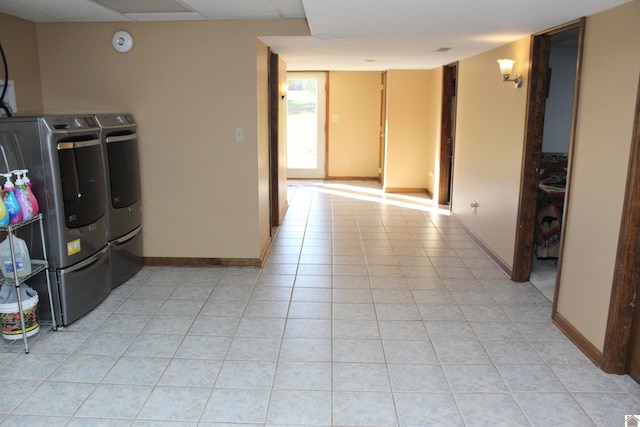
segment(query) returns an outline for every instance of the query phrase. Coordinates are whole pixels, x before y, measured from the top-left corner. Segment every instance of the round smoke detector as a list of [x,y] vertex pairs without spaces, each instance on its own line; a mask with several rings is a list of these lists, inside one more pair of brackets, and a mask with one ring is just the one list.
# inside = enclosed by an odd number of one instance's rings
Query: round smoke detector
[[117,31],[113,36],[112,40],[112,44],[115,50],[119,52],[124,53],[129,51],[133,48],[134,42],[133,38],[131,34],[125,31]]

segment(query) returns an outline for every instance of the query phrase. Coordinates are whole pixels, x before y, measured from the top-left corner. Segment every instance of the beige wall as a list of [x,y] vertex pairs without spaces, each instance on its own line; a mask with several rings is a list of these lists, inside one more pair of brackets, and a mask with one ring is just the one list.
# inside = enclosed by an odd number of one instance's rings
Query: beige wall
[[[43,111],[41,82],[36,31],[36,25],[31,22],[0,13],[0,38],[6,58],[9,72],[9,79],[14,81],[18,114],[26,115],[39,113]],[[0,70],[0,79],[4,79],[4,72]]]
[[[255,39],[263,35],[308,35],[308,29],[304,20],[268,21],[144,22],[73,24],[37,24],[37,30],[45,109],[49,113],[131,111],[138,120],[142,179],[144,255],[150,257],[258,258],[268,240],[268,201],[266,97],[266,46]],[[130,31],[136,41],[133,50],[125,54],[118,53],[110,46],[113,32],[122,29]],[[244,142],[234,142],[234,128],[244,128]]]
[[[458,73],[457,119],[453,178],[452,211],[509,266],[513,265],[514,247],[523,149],[529,63],[530,37],[518,41],[459,62]],[[501,81],[497,60],[504,57],[516,60],[514,71],[522,75],[525,84],[520,88],[515,88],[513,83]],[[474,211],[469,205],[475,200],[479,207]]]
[[442,80],[441,70],[430,71],[426,70],[391,70],[387,72],[386,137],[385,189],[425,189],[434,192],[435,154],[439,141],[441,85],[434,83]]
[[380,125],[382,72],[329,72],[329,90],[327,115],[328,171],[328,177],[377,177],[379,167]]
[[578,118],[571,176],[570,198],[566,214],[565,245],[557,311],[599,349],[603,349],[624,195],[627,175],[640,64],[640,1],[634,1],[619,7],[587,18]]

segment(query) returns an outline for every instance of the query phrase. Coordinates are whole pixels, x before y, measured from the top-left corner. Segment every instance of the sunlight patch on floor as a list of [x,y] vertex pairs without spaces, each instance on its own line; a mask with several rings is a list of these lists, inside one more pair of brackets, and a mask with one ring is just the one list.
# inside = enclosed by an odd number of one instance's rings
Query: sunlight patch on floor
[[366,201],[418,210],[449,216],[450,212],[447,208],[443,208],[437,205],[427,194],[415,193],[385,193],[379,183],[375,181],[333,181],[311,180],[293,180],[289,182],[289,188],[310,188],[323,193],[335,195]]

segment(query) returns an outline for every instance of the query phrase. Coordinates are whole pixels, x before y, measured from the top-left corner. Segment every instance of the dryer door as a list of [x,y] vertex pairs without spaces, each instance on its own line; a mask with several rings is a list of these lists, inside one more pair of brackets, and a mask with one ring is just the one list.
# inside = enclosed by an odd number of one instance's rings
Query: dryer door
[[110,136],[106,138],[107,155],[109,167],[110,186],[111,194],[111,203],[114,208],[123,208],[131,205],[138,201],[140,196],[139,160],[137,142],[137,135],[134,133],[129,135]]

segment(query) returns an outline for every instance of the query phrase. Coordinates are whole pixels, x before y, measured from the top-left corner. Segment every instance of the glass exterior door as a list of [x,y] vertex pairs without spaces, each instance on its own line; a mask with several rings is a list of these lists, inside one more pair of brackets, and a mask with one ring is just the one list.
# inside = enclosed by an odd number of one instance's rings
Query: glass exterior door
[[321,179],[325,177],[326,142],[325,137],[326,107],[326,78],[325,73],[311,73],[289,72],[288,77],[289,84],[287,96],[287,173],[289,178],[317,178]]

